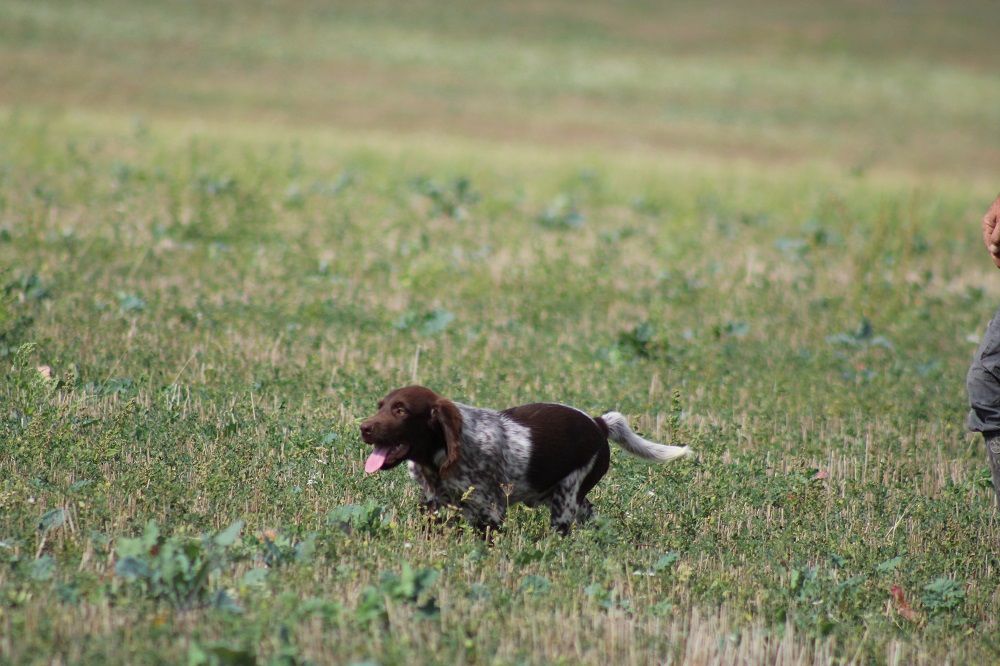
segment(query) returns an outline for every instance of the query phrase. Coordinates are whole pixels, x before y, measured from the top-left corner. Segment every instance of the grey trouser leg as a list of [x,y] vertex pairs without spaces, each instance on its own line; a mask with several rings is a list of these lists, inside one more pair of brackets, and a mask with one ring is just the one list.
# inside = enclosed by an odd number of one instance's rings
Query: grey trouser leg
[[968,426],[970,430],[983,433],[998,505],[1000,508],[1000,311],[991,321],[977,351],[967,375],[967,387],[971,409],[968,416]]
[[986,439],[987,454],[992,475],[992,481],[996,496],[998,508],[1000,508],[1000,434],[994,434]]

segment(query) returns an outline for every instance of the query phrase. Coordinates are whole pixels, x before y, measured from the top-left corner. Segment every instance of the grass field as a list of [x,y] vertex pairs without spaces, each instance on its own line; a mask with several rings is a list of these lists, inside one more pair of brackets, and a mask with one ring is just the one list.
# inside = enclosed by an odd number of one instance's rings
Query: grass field
[[[778,663],[990,663],[1000,658],[1000,524],[981,441],[964,432],[964,374],[982,329],[1000,301],[1000,282],[978,240],[978,220],[1000,184],[999,10],[995,3],[806,3],[410,2],[0,2],[0,496],[0,663]],[[544,512],[516,506],[492,547],[461,526],[429,526],[417,512],[417,493],[402,469],[365,477],[357,423],[389,388],[417,381],[461,402],[496,407],[544,399],[624,413],[649,438],[692,445],[695,459],[653,468],[613,450],[612,469],[592,495],[598,517],[564,539],[551,533]]]

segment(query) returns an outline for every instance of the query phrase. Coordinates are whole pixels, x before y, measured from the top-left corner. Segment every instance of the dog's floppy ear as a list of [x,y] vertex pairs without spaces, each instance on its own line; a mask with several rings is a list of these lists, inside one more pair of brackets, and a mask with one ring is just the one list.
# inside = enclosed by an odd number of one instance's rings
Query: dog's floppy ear
[[463,424],[461,414],[453,402],[442,398],[431,408],[431,419],[440,426],[444,435],[446,447],[446,458],[439,469],[439,473],[442,477],[447,475],[460,458],[460,444]]

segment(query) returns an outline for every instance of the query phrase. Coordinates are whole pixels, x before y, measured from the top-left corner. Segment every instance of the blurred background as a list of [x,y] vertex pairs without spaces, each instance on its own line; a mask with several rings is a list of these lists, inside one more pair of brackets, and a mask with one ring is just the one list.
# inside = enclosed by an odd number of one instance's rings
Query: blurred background
[[1000,183],[1000,4],[989,0],[956,2],[917,0],[828,2],[771,0],[760,2],[631,2],[538,0],[431,2],[273,0],[197,2],[169,0],[159,2],[2,0],[0,12],[0,105],[65,112],[137,115],[146,119],[280,124],[358,132],[446,137],[604,151],[651,151],[669,158],[744,162],[764,166],[823,164],[858,174],[874,170]]

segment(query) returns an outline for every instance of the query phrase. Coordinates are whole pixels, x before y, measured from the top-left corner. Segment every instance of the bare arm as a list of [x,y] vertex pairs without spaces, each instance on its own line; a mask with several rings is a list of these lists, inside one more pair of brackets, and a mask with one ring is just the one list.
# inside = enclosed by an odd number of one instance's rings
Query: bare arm
[[1000,268],[1000,196],[998,196],[984,216],[982,222],[982,227],[983,241],[990,253],[994,264],[998,268]]

